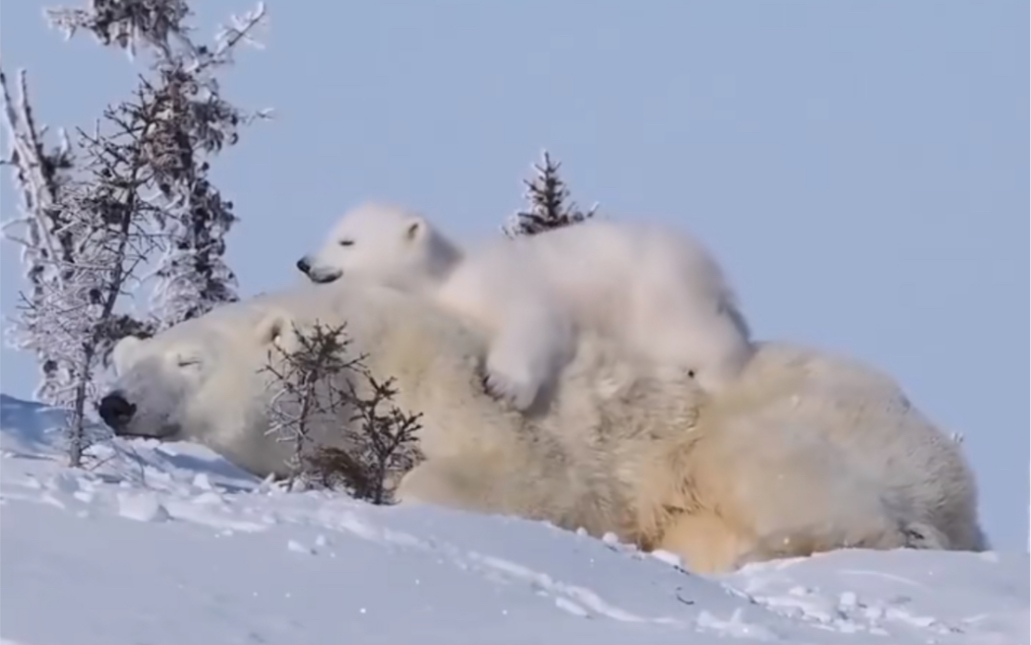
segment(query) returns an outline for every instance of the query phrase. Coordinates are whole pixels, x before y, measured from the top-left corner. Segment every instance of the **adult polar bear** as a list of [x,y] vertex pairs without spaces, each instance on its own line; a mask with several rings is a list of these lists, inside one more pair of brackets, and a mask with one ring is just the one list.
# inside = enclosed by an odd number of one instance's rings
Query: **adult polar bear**
[[678,369],[693,376],[708,393],[717,391],[735,378],[751,353],[750,334],[734,295],[715,260],[702,245],[676,229],[652,224],[625,224],[590,220],[579,225],[512,240],[500,239],[470,253],[463,252],[421,215],[392,204],[366,202],[346,213],[330,233],[321,250],[298,261],[297,266],[317,283],[359,278],[411,291],[432,294],[436,301],[492,335],[485,373],[486,387],[523,410],[530,408],[570,359],[578,337],[584,330],[603,334],[644,359]]
[[[552,402],[540,416],[522,415],[483,392],[479,376],[487,345],[484,335],[464,325],[425,298],[371,285],[341,284],[331,288],[313,286],[226,305],[145,340],[125,339],[116,346],[117,383],[101,402],[100,413],[119,435],[200,441],[259,476],[284,470],[285,449],[267,434],[268,374],[260,371],[274,343],[288,350],[294,345],[292,328],[346,321],[354,352],[368,353],[368,366],[377,378],[396,377],[398,406],[423,413],[420,440],[426,459],[403,477],[398,489],[399,499],[547,520],[570,530],[581,526],[596,536],[611,530],[625,540],[678,553],[697,571],[723,571],[747,560],[809,553],[841,547],[983,549],[977,518],[975,484],[958,448],[911,407],[892,381],[855,363],[785,345],[761,343],[734,387],[711,399],[691,379],[671,377],[619,353],[614,345],[585,334],[569,366],[561,372]],[[321,441],[336,441],[335,428],[319,428]]]

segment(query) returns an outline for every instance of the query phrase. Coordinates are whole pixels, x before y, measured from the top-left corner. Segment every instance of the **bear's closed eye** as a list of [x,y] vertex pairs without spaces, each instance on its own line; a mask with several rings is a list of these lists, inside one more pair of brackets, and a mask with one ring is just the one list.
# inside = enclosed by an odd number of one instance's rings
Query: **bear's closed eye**
[[339,245],[341,246],[348,247],[353,245],[354,241],[349,239],[339,240]]

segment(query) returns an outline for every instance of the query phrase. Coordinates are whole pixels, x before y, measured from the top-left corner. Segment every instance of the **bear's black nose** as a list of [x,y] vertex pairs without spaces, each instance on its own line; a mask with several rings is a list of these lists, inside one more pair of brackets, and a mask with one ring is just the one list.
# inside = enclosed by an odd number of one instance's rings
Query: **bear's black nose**
[[311,267],[310,263],[307,261],[306,257],[302,257],[301,259],[297,261],[296,265],[299,270],[306,275],[310,273]]
[[102,398],[98,407],[99,414],[104,422],[116,432],[124,428],[133,416],[136,410],[136,406],[128,401],[122,394],[116,391],[108,394]]

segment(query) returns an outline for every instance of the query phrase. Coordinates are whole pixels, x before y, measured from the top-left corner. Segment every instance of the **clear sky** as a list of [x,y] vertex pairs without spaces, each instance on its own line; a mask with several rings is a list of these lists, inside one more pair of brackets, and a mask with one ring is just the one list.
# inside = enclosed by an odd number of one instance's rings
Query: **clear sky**
[[[348,3],[268,0],[271,23],[264,51],[244,50],[224,84],[230,98],[247,107],[275,107],[278,118],[244,132],[243,142],[217,162],[217,184],[234,200],[241,220],[230,235],[228,256],[245,296],[298,281],[294,263],[347,207],[367,198],[387,198],[420,208],[461,239],[491,235],[521,200],[521,181],[544,146],[561,160],[575,199],[620,219],[655,218],[678,222],[702,238],[722,260],[740,295],[758,337],[798,341],[855,355],[894,375],[925,414],[950,431],[961,431],[980,480],[983,520],[999,547],[1020,548],[1026,543],[1029,481],[1029,334],[1029,130],[1028,3],[1015,0],[802,0],[758,2],[524,0],[513,2],[418,0]],[[40,1],[5,2],[0,27],[4,68],[28,67],[38,113],[51,125],[87,124],[133,86],[134,70],[124,55],[83,38],[67,43],[45,26]],[[5,393],[27,397],[37,380],[31,358],[3,349],[1,388]],[[212,34],[217,20],[250,7],[244,0],[195,0],[201,34]],[[12,315],[21,278],[14,247],[2,244],[2,313]],[[9,217],[15,204],[7,172],[0,182],[0,210]]]

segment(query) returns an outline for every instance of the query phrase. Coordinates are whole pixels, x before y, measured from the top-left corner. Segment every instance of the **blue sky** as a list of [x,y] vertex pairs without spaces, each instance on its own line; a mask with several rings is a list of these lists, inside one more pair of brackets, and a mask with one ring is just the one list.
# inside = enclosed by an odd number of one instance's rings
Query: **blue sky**
[[[1026,543],[1029,481],[1028,350],[1029,131],[1028,4],[1014,1],[864,0],[582,2],[570,0],[499,2],[458,0],[319,3],[270,1],[265,51],[245,50],[223,84],[230,98],[245,107],[275,107],[277,119],[246,130],[241,144],[217,161],[217,184],[235,203],[241,220],[231,234],[228,255],[245,295],[297,282],[294,263],[346,208],[365,198],[385,198],[420,208],[462,240],[494,235],[506,216],[521,204],[521,181],[544,146],[561,160],[575,199],[620,219],[665,219],[688,227],[714,250],[735,283],[758,337],[790,340],[850,353],[892,374],[929,418],[951,431],[961,431],[979,477],[984,524],[998,547],[1020,548]],[[41,2],[6,2],[0,32],[4,68],[28,67],[37,112],[51,125],[85,125],[132,88],[135,70],[125,56],[82,37],[67,44],[44,24]],[[27,397],[37,380],[31,358],[4,348],[0,389]],[[21,282],[16,250],[5,241],[0,260],[0,310],[11,316]],[[196,23],[206,36],[224,16],[250,8],[245,1],[206,0]],[[0,205],[5,217],[13,214],[14,196],[4,172]]]

